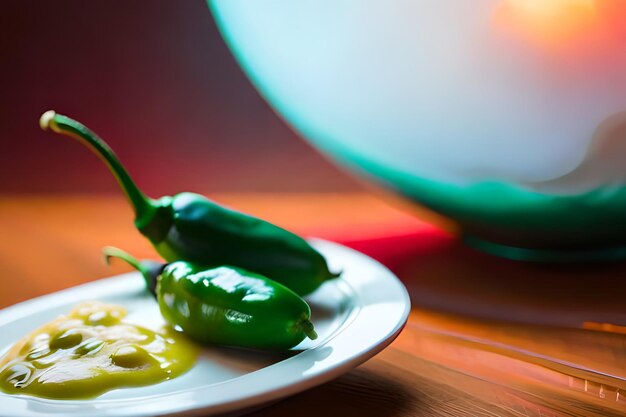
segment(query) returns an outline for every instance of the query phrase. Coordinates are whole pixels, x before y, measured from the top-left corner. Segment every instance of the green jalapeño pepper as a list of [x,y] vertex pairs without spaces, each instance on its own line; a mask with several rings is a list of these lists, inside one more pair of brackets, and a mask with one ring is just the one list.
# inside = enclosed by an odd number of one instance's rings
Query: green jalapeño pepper
[[200,195],[186,192],[171,196],[165,196],[156,200],[147,197],[137,186],[108,145],[90,130],[78,122],[49,110],[41,116],[40,125],[45,130],[49,128],[55,132],[73,137],[87,146],[104,160],[122,188],[134,209],[136,228],[149,239],[159,254],[168,261],[185,260],[204,265],[233,265],[259,273],[283,284],[300,295],[306,295],[318,288],[322,283],[339,275],[330,272],[323,256],[314,249],[302,238],[284,229],[265,221],[221,206]]
[[112,256],[127,262],[142,274],[148,287],[156,296],[162,315],[170,325],[180,327],[185,334],[198,342],[267,350],[286,350],[298,344],[307,337],[314,340],[318,337],[310,320],[310,308],[302,298],[286,287],[261,275],[239,268],[227,266],[205,268],[189,262],[175,261],[155,269],[153,261],[139,261],[120,249],[109,247],[104,250],[107,263]]

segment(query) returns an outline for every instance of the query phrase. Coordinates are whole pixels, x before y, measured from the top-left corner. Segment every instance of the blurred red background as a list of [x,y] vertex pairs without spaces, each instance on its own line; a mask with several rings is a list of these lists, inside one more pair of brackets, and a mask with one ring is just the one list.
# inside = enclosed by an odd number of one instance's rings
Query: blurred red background
[[108,141],[145,191],[154,196],[186,190],[202,192],[242,191],[345,191],[359,188],[354,181],[341,172],[295,135],[259,96],[237,65],[223,41],[203,0],[168,1],[136,0],[126,2],[65,0],[59,2],[3,0],[0,24],[0,193],[31,193],[118,192],[113,179],[94,155],[70,139],[43,132],[38,128],[38,118],[43,111],[52,109],[82,121]]

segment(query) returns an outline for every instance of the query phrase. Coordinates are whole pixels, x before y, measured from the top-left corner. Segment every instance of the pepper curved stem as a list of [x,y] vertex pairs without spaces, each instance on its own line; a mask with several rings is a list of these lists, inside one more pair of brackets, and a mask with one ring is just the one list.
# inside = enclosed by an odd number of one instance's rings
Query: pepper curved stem
[[110,246],[106,246],[108,247],[103,248],[104,260],[107,265],[110,265],[111,258],[115,258],[120,259],[124,261],[140,272],[143,277],[146,284],[149,289],[154,288],[155,283],[153,281],[149,270],[142,265],[142,263],[134,257],[126,252],[118,248]]
[[118,158],[109,146],[93,132],[85,126],[69,117],[58,114],[52,110],[44,112],[40,119],[40,127],[44,130],[50,129],[54,132],[64,135],[72,137],[89,148],[104,161],[114,176],[130,202],[134,208],[135,214],[138,219],[151,216],[157,208],[155,201],[147,197],[137,186],[127,171],[120,162]]

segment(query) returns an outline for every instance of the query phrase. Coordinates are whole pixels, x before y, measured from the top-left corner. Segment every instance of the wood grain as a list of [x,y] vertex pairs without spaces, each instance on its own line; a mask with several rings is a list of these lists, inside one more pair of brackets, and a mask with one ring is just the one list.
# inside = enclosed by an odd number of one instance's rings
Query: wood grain
[[[575,267],[541,267],[495,259],[463,247],[453,236],[415,217],[402,202],[394,200],[390,204],[365,194],[216,195],[221,202],[268,219],[304,235],[314,235],[342,242],[379,259],[398,273],[409,289],[414,304],[408,325],[398,339],[387,349],[368,362],[336,380],[254,412],[252,416],[427,416],[626,416],[626,309],[623,301],[626,291],[624,264]],[[106,245],[117,245],[141,257],[157,257],[151,247],[133,228],[131,211],[124,200],[116,196],[6,196],[0,197],[0,269],[3,285],[0,294],[0,308],[37,296],[128,270],[121,262],[105,268],[99,250]]]

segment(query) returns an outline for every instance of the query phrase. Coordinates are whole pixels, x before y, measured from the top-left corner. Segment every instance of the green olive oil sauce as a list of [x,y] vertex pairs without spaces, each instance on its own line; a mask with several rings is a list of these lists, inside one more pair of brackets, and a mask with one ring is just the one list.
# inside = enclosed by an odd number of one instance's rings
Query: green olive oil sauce
[[61,316],[18,341],[0,361],[0,391],[11,394],[22,394],[54,399],[79,399],[92,398],[114,389],[150,385],[174,378],[189,370],[194,363],[199,349],[173,330],[166,328],[157,332],[125,322],[126,311],[123,307],[96,302],[86,302],[78,305],[66,316]]

